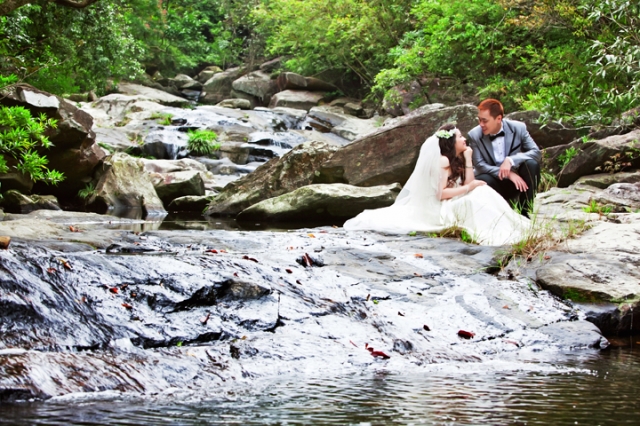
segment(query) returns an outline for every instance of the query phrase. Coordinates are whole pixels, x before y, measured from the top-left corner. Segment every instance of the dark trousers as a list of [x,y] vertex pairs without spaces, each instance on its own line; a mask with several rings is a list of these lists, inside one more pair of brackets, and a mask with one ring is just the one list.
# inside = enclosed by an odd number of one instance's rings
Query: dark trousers
[[528,189],[524,192],[520,192],[512,181],[507,178],[501,180],[489,174],[480,174],[474,178],[484,181],[495,190],[506,200],[513,206],[520,210],[523,215],[528,217],[529,213],[533,206],[533,202],[540,177],[540,164],[534,160],[527,160],[518,167],[517,171],[518,175],[526,182]]

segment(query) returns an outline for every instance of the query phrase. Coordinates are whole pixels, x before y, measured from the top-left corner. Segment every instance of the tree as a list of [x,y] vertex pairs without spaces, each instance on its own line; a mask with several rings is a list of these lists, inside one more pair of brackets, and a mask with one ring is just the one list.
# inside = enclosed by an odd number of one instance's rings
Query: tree
[[[35,0],[4,0],[0,5],[0,16],[6,16],[15,10],[21,7],[35,2]],[[80,1],[68,0],[48,0],[49,2],[54,3],[61,6],[72,8],[80,9],[85,8],[95,3],[100,0],[84,0]]]

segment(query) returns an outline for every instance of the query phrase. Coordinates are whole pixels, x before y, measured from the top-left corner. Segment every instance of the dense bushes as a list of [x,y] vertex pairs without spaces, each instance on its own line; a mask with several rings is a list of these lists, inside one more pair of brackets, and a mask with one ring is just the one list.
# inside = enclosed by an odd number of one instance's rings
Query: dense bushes
[[205,65],[216,64],[223,67],[277,55],[286,55],[285,68],[307,75],[335,75],[344,92],[354,88],[353,81],[379,101],[393,86],[423,77],[448,77],[475,87],[481,97],[499,97],[510,111],[517,109],[539,109],[545,116],[582,123],[609,123],[616,115],[640,104],[640,3],[621,0],[446,0],[250,0],[246,1],[216,0],[171,2],[164,0],[100,1],[85,10],[64,9],[48,2],[23,7],[0,19],[0,71],[17,73],[41,88],[58,93],[92,89],[105,90],[107,78],[130,78],[144,69],[149,72],[157,71],[170,76],[178,72],[193,73]]

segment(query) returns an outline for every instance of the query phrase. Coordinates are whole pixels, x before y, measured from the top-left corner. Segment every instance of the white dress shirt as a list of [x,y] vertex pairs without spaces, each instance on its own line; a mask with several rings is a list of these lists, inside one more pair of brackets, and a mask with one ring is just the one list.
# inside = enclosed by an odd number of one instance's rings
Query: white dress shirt
[[[496,162],[496,164],[502,164],[505,160],[505,145],[504,134],[495,138],[492,142],[493,149]],[[513,167],[514,163],[512,159],[508,157],[507,157]],[[499,133],[504,131],[502,125]]]

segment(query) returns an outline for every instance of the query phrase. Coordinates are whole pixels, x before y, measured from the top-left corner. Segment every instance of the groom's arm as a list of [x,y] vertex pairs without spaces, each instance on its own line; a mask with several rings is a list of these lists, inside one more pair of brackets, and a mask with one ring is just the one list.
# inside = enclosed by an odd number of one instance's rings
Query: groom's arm
[[509,158],[511,158],[513,162],[513,168],[517,168],[524,162],[528,160],[534,160],[539,163],[541,162],[541,152],[537,145],[529,133],[524,123],[516,123],[516,135],[513,146],[513,153],[509,154]]
[[469,132],[468,138],[470,145],[473,151],[472,157],[473,165],[475,169],[475,175],[485,174],[489,174],[493,176],[497,179],[499,171],[499,167],[489,164],[483,156],[482,148],[479,147],[478,140]]

